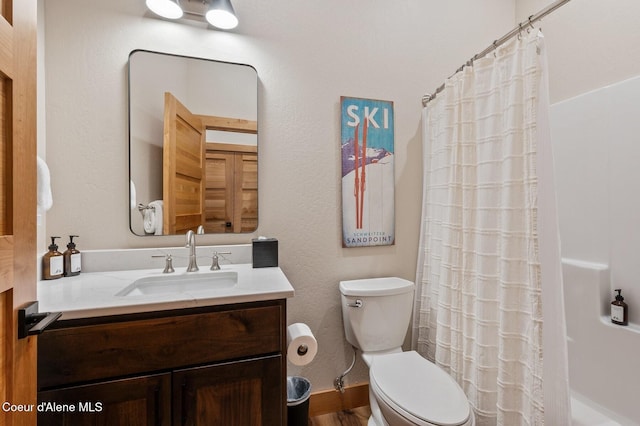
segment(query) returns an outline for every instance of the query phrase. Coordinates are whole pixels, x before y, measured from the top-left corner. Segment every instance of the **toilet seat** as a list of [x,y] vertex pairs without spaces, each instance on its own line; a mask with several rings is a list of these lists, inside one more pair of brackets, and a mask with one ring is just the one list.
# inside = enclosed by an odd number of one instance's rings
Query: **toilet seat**
[[471,414],[470,407],[466,396],[455,380],[444,371],[418,354],[414,351],[377,356],[373,359],[370,371],[371,386],[375,394],[393,410],[412,423],[418,425],[457,426],[466,424]]

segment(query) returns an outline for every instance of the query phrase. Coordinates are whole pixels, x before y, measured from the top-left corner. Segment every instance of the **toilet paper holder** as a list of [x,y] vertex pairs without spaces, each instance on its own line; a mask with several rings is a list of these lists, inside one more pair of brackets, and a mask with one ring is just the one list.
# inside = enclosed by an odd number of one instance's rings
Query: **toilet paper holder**
[[317,342],[310,329],[305,323],[296,323],[288,326],[287,329],[287,359],[293,364],[299,366],[307,365],[314,359],[317,352]]
[[297,351],[296,351],[299,356],[302,356],[306,355],[309,349],[307,345],[303,344],[302,344],[298,346]]

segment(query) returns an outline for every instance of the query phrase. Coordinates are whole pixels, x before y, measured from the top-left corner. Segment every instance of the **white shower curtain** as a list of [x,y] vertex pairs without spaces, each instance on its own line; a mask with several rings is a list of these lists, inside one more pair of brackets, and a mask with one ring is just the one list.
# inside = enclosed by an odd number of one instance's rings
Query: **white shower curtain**
[[424,183],[422,224],[416,281],[417,288],[413,335],[414,348],[451,374],[463,388],[474,408],[477,425],[570,425],[566,346],[559,246],[549,129],[545,54],[542,35],[534,32],[511,39],[494,53],[476,61],[446,81],[444,89],[423,111]]

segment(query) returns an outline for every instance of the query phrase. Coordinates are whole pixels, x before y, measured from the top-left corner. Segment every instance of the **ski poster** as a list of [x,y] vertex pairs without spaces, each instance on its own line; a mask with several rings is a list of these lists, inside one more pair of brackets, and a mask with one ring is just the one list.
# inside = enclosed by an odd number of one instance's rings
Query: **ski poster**
[[390,245],[395,244],[394,175],[394,123],[393,102],[377,100],[347,97],[341,96],[342,215],[343,235],[342,247],[354,247]]

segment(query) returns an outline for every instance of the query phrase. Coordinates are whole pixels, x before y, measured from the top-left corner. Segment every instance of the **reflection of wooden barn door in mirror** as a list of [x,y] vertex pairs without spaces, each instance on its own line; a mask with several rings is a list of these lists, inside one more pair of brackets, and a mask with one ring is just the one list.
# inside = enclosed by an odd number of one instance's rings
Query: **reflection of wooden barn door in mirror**
[[165,93],[163,160],[163,201],[164,205],[163,220],[163,234],[170,234],[182,233],[188,230],[196,231],[199,226],[204,224],[204,129],[199,118],[192,113],[170,93]]
[[235,217],[235,221],[241,223],[241,228],[240,232],[251,232],[257,229],[258,223],[258,183],[257,152],[255,153],[242,153],[236,157],[236,195],[235,197],[236,203],[234,211]]
[[214,143],[207,143],[206,158],[206,219],[205,232],[253,232],[257,227],[258,216],[257,171],[257,151],[256,146],[237,145]]
[[[0,337],[0,403],[21,404],[36,404],[36,336],[21,339],[17,338],[17,308],[36,299],[36,275],[34,262],[36,258],[36,52],[36,0],[0,1]],[[0,409],[0,424],[9,426],[36,424],[36,412],[13,412]]]
[[233,186],[228,183],[233,182],[233,173],[234,153],[217,152],[207,149],[206,156],[206,185],[205,208],[205,233],[216,233],[233,232]]

